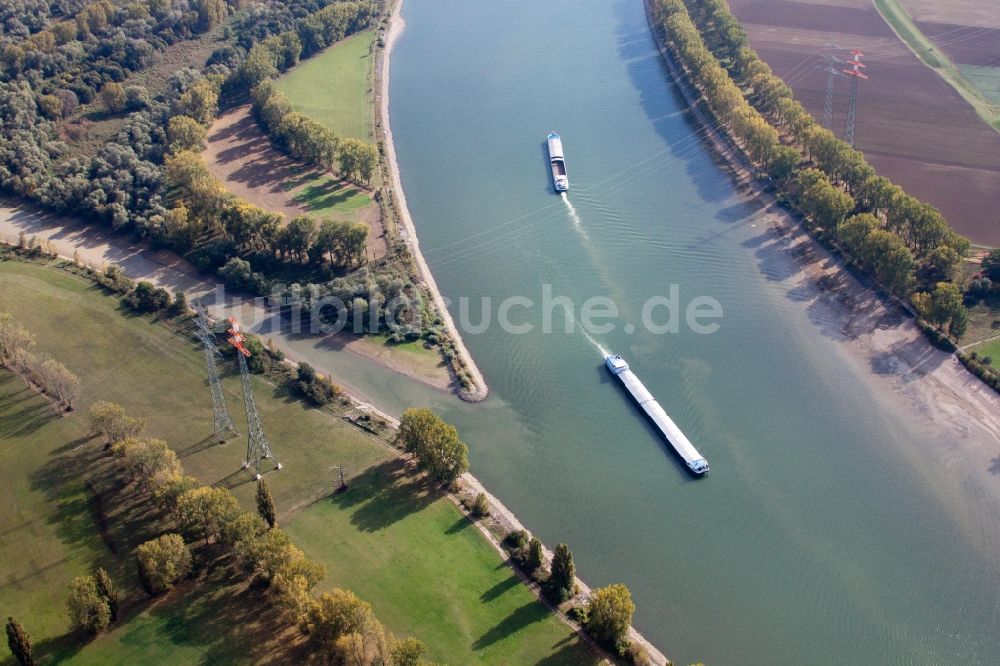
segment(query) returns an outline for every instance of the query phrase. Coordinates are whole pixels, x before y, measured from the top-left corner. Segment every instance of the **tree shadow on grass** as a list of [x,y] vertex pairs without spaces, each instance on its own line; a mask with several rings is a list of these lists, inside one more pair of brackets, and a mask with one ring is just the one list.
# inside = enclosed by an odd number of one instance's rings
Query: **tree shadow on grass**
[[306,186],[294,196],[293,201],[305,207],[311,211],[333,207],[347,201],[356,194],[361,194],[343,183],[328,179],[325,183]]
[[10,416],[9,420],[17,425],[10,429],[0,433],[3,438],[7,438],[23,436],[28,436],[58,417],[50,404],[46,401],[42,403],[29,404],[16,413]]
[[534,663],[538,666],[579,666],[583,664],[598,664],[605,663],[599,655],[582,641],[577,634],[572,634],[553,645],[554,652]]
[[516,574],[512,574],[495,585],[481,595],[479,600],[485,603],[491,602],[504,594],[511,589],[516,587],[521,583],[519,578]]
[[544,620],[550,616],[550,611],[538,601],[532,601],[517,609],[507,617],[476,640],[472,646],[474,650],[482,650],[499,641],[509,637],[531,625]]
[[454,535],[466,529],[473,524],[473,521],[463,514],[456,522],[445,531],[446,535]]
[[392,459],[371,467],[362,474],[351,481],[349,489],[332,497],[332,502],[344,509],[351,511],[351,523],[363,532],[374,532],[388,527],[412,514],[419,512],[441,497],[441,492],[420,478],[409,475],[404,460]]
[[[77,654],[92,641],[94,637],[79,630],[74,630],[62,635],[41,641],[34,645],[33,652],[36,662],[47,663],[61,663]],[[17,663],[12,661],[2,663]]]
[[205,437],[201,440],[190,445],[176,452],[178,458],[182,459],[221,444],[225,441],[223,437],[229,437],[228,433],[224,433],[222,437],[219,435],[214,433]]
[[288,648],[296,649],[295,644],[301,642],[300,636],[283,622],[276,622],[278,611],[272,607],[267,589],[259,585],[247,584],[244,577],[222,560],[206,564],[196,580],[186,582],[150,611],[151,616],[172,645],[194,647],[202,651],[201,663],[210,664],[285,661]]
[[80,450],[52,457],[43,465],[29,474],[31,489],[42,492],[54,511],[47,517],[47,522],[54,526],[55,534],[66,544],[74,547],[86,542],[99,544],[99,536],[90,513],[84,492],[84,483],[87,478],[100,479],[105,472],[99,462],[103,453],[95,448],[87,447]]

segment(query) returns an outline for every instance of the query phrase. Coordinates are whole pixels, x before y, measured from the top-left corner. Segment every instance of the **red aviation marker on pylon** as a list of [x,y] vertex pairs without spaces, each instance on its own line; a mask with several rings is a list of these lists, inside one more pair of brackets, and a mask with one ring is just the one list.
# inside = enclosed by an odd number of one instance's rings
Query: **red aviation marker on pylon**
[[842,69],[843,73],[865,80],[870,78],[860,70],[867,66],[859,60],[864,55],[860,50],[856,49],[851,52],[854,57],[848,64],[852,65],[852,69]]
[[246,357],[250,357],[251,354],[244,344],[246,339],[243,335],[238,321],[235,317],[231,317],[226,320],[230,323],[230,327],[227,332],[231,335],[227,339],[229,343],[233,346],[242,354]]
[[856,49],[851,52],[854,58],[847,63],[851,65],[851,69],[842,69],[843,73],[849,76],[851,84],[847,123],[845,131],[845,140],[851,148],[855,148],[855,139],[857,108],[858,88],[858,80],[867,80],[870,78],[860,70],[866,67],[861,61],[863,54],[860,50]]

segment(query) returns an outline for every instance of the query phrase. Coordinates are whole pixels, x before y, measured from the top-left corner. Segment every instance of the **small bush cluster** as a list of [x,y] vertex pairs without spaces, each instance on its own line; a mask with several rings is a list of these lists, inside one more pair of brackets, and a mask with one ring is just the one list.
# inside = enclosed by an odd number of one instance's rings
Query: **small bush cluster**
[[1000,394],[1000,369],[992,365],[994,361],[991,357],[987,356],[980,357],[976,352],[969,353],[959,352],[957,357],[968,369],[985,383]]
[[339,386],[333,383],[331,379],[318,374],[312,366],[306,363],[300,363],[297,370],[296,378],[293,383],[295,390],[303,396],[311,403],[316,406],[325,406],[344,394],[343,389]]

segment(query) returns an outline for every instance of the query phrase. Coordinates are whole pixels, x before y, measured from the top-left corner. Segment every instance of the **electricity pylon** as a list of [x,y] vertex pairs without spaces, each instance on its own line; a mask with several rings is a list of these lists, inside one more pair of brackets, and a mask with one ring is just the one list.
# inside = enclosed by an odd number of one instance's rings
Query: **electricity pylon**
[[842,63],[843,61],[835,55],[835,49],[839,47],[832,41],[829,45],[829,50],[826,57],[826,63],[818,67],[827,74],[822,123],[823,127],[832,131],[833,113],[834,84],[836,77],[842,77],[845,75],[837,68],[836,63]]
[[195,320],[198,328],[198,336],[202,344],[206,362],[213,405],[215,433],[223,442],[228,434],[237,435],[237,430],[229,412],[221,385],[215,361],[215,356],[218,352],[214,340],[214,336],[207,318],[207,312],[200,304],[196,304],[195,309],[197,316]]
[[247,470],[253,462],[255,469],[256,479],[261,479],[260,467],[263,459],[272,459],[279,471],[283,466],[274,457],[263,430],[260,417],[252,390],[252,384],[246,360],[251,354],[244,344],[245,338],[241,331],[239,323],[235,317],[228,318],[230,325],[228,342],[236,348],[241,377],[248,427],[248,441],[246,457],[243,468]]
[[857,110],[858,80],[867,80],[869,77],[860,70],[866,66],[859,59],[864,56],[860,50],[856,49],[852,51],[853,59],[847,63],[853,66],[849,69],[843,69],[842,71],[851,77],[850,101],[849,104],[847,121],[845,131],[845,141],[853,148],[855,144],[856,116]]

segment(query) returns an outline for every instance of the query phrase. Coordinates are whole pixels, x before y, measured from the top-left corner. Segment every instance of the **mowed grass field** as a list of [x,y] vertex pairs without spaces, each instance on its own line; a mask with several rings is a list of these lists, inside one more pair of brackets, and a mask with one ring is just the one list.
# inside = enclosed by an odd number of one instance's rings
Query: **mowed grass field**
[[[58,270],[15,261],[0,261],[0,311],[8,311],[37,336],[37,350],[57,357],[82,379],[84,397],[77,413],[60,418],[16,376],[0,373],[0,612],[20,618],[44,657],[84,664],[296,662],[302,655],[294,649],[295,633],[274,636],[261,591],[247,587],[224,569],[202,571],[201,577],[150,604],[139,593],[131,552],[151,526],[114,495],[109,498],[109,523],[119,553],[113,555],[100,537],[88,512],[83,486],[89,477],[101,488],[104,462],[98,441],[88,438],[85,409],[96,400],[112,400],[147,419],[146,435],[165,439],[177,452],[186,471],[204,482],[230,488],[247,507],[253,507],[254,482],[241,467],[246,441],[237,437],[220,446],[212,441],[211,405],[200,348],[165,327],[123,311],[117,301],[88,282]],[[352,588],[369,601],[394,634],[417,636],[430,645],[434,658],[451,663],[585,663],[597,661],[569,629],[541,607],[527,588],[513,584],[509,567],[451,502],[399,474],[401,463],[381,442],[325,413],[309,408],[266,381],[255,381],[255,391],[268,439],[286,469],[267,473],[282,524],[309,556],[325,562],[330,572],[322,585]],[[70,579],[104,565],[126,597],[123,622],[84,646],[66,633],[65,594]],[[246,433],[238,378],[228,371],[222,382],[238,428]],[[347,466],[352,489],[332,497],[333,465]]]
[[292,201],[301,206],[311,215],[321,219],[334,215],[350,215],[371,204],[371,198],[363,192],[344,182],[324,174],[312,174],[301,179],[301,183],[296,187],[299,181],[293,181],[285,185],[286,190],[294,189]]
[[974,351],[978,353],[980,357],[989,357],[992,359],[994,366],[1000,366],[1000,339],[996,339],[973,347],[968,351]]
[[333,130],[337,135],[370,141],[372,137],[372,108],[370,102],[370,68],[371,62],[369,48],[372,42],[374,31],[368,30],[349,37],[335,44],[323,52],[303,61],[277,80],[277,87],[287,95],[295,111],[303,113]]

